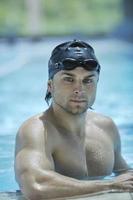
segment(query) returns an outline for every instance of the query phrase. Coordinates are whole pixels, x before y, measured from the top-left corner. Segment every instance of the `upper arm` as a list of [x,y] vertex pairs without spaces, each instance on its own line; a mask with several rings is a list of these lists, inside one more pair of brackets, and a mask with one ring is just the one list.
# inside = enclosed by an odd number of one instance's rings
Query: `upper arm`
[[127,164],[122,155],[121,148],[121,140],[120,135],[118,129],[115,124],[112,120],[111,118],[108,123],[108,127],[109,133],[113,142],[114,148],[114,166],[113,170],[115,173],[119,173],[123,171],[128,170],[129,168],[128,164]]
[[16,140],[15,160],[15,170],[16,180],[18,181],[19,185],[23,185],[25,181],[33,182],[35,178],[39,175],[39,171],[46,170],[54,170],[54,166],[52,156],[52,154],[48,145],[47,146],[48,140],[47,142],[48,139],[43,126],[38,121],[34,120],[33,121],[27,122],[21,127],[17,135]]

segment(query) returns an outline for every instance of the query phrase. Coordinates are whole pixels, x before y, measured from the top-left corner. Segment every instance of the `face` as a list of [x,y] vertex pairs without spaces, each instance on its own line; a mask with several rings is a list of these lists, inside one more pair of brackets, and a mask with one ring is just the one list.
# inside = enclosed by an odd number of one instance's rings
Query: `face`
[[96,90],[98,78],[98,73],[94,71],[88,71],[81,67],[78,67],[73,70],[62,70],[55,74],[55,75],[52,81],[51,79],[48,84],[49,86],[48,88],[51,93],[52,97],[53,103],[56,104],[66,111],[72,114],[81,114],[87,111],[87,109],[93,105],[95,98],[96,94]]

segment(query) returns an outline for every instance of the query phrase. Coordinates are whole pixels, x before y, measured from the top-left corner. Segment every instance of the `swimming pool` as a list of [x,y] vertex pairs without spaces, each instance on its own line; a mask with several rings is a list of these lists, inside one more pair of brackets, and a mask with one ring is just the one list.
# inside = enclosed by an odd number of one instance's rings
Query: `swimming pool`
[[[44,100],[47,78],[47,64],[50,53],[54,46],[63,41],[62,39],[47,41],[38,43],[24,42],[21,41],[12,46],[2,43],[0,45],[0,114],[0,187],[0,191],[15,191],[18,187],[15,181],[14,176],[13,161],[14,163],[14,148],[16,132],[23,121],[35,114],[45,110],[47,106]],[[121,135],[122,143],[122,151],[125,158],[131,167],[133,167],[133,109],[132,105],[133,99],[133,77],[132,79],[133,71],[133,45],[120,41],[110,39],[106,40],[91,40],[90,43],[95,49],[98,58],[102,67],[98,88],[97,97],[96,101],[93,107],[96,111],[101,112],[112,117],[118,126]]]

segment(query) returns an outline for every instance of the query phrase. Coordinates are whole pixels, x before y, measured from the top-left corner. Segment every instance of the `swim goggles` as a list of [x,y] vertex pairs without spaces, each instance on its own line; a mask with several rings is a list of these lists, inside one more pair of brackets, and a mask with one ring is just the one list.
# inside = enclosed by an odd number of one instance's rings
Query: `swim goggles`
[[79,59],[69,58],[65,58],[65,59],[59,62],[53,64],[53,71],[54,69],[57,70],[72,70],[76,68],[77,67],[82,67],[87,70],[91,70],[89,71],[93,70],[98,71],[100,68],[100,66],[96,60],[92,59],[78,60]]

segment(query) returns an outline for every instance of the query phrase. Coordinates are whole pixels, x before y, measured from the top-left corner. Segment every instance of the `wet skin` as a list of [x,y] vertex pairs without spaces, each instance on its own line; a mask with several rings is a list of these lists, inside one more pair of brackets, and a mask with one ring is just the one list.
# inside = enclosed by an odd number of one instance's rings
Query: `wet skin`
[[[15,167],[16,179],[24,195],[30,199],[48,199],[58,197],[66,197],[70,196],[88,194],[105,190],[120,189],[124,191],[131,190],[133,189],[133,175],[132,171],[128,172],[129,167],[121,155],[121,150],[120,137],[116,126],[110,118],[86,109],[92,106],[95,100],[97,84],[99,78],[97,72],[92,71],[88,71],[78,66],[76,69],[69,71],[61,71],[56,74],[53,79],[48,81],[48,89],[52,95],[52,103],[48,110],[29,119],[22,124],[17,135],[16,142],[16,156]],[[112,181],[82,181],[83,179],[96,178],[102,176],[110,175],[113,171],[116,172],[122,171],[126,173],[117,177]]]

